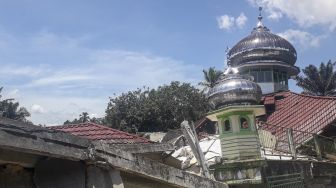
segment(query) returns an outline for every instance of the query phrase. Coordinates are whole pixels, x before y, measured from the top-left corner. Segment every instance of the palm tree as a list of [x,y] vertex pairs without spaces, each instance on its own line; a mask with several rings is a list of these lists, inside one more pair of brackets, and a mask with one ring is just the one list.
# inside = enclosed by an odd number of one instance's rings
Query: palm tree
[[79,120],[83,123],[91,121],[90,120],[90,118],[88,112],[81,112],[83,113],[79,115],[80,117],[80,119]]
[[198,84],[207,87],[205,88],[210,88],[214,87],[216,83],[219,79],[220,77],[223,73],[222,71],[218,70],[215,69],[215,67],[211,67],[207,70],[203,69],[204,77],[204,81],[203,81]]
[[336,73],[334,70],[334,66],[336,62],[332,63],[330,59],[327,64],[321,63],[319,69],[315,66],[314,65],[310,65],[301,70],[304,74],[304,76],[300,75],[295,78],[299,87],[303,88],[303,93],[311,95],[326,96],[335,96],[336,94]]

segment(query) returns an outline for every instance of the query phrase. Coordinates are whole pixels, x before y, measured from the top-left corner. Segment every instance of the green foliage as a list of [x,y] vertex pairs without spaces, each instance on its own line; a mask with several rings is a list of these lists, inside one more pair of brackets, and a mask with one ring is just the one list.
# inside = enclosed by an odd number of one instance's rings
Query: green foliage
[[335,96],[336,92],[335,93],[336,85],[336,73],[334,70],[335,61],[334,63],[329,60],[327,64],[321,63],[319,69],[315,66],[314,65],[310,65],[301,70],[304,74],[304,76],[300,75],[296,77],[297,85],[302,88],[303,88],[305,94],[323,96]]
[[[23,107],[19,107],[19,103],[14,101],[14,99],[1,99],[2,97],[2,95],[0,95],[0,117],[5,117],[11,119],[17,120],[30,123],[30,122],[25,118],[30,116],[30,114],[27,109]],[[2,91],[3,87],[0,87],[0,94]]]
[[180,123],[184,120],[190,120],[195,121],[201,118],[206,113],[208,108],[206,99],[200,92],[199,90],[189,84],[175,81],[168,85],[161,86],[156,89],[143,88],[121,94],[120,96],[114,98],[110,98],[106,112],[105,120],[108,125],[114,128],[130,132],[145,132],[166,131],[169,129],[175,129],[180,127]]
[[220,77],[223,73],[222,71],[218,70],[215,69],[215,67],[211,67],[207,70],[203,70],[204,77],[204,81],[203,81],[198,84],[207,87],[205,88],[210,88],[214,87],[216,83],[219,79]]

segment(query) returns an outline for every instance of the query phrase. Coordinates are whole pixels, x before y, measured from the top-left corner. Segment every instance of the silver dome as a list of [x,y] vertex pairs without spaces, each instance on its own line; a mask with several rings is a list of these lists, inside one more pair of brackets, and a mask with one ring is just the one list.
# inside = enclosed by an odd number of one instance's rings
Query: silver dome
[[224,106],[232,105],[237,104],[258,104],[260,101],[262,93],[260,86],[256,83],[252,81],[248,78],[240,75],[239,74],[229,73],[222,78],[214,87],[209,89],[208,95],[209,103],[213,108],[218,109]]
[[250,35],[244,38],[235,45],[228,53],[228,64],[234,67],[237,67],[247,63],[258,62],[270,62],[279,63],[292,66],[294,65],[297,59],[297,54],[295,48],[285,39],[281,37],[270,32],[270,30],[262,24],[261,19],[262,19],[261,15],[258,16],[259,21],[257,25],[253,30]]

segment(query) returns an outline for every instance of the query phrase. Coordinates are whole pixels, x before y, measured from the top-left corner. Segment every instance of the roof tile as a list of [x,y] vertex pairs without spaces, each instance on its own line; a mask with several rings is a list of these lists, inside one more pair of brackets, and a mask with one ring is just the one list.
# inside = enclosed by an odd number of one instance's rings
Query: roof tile
[[[286,128],[291,128],[295,130],[306,131],[315,134],[327,127],[331,123],[336,120],[336,97],[331,97],[313,96],[305,95],[287,91],[269,95],[263,97],[263,102],[265,105],[274,104],[275,106],[275,111],[270,114],[268,114],[266,122],[269,124]],[[306,134],[301,137],[299,141],[304,141],[310,135]],[[277,96],[282,96],[277,101]],[[283,136],[279,135],[277,136],[281,137]],[[275,100],[273,103],[273,99]]]
[[88,123],[72,124],[56,126],[50,126],[49,128],[65,132],[92,140],[103,140],[110,143],[117,144],[131,144],[129,143],[146,144],[151,143],[151,141],[145,138],[125,132],[118,130],[105,126],[97,124],[90,122],[86,122]]

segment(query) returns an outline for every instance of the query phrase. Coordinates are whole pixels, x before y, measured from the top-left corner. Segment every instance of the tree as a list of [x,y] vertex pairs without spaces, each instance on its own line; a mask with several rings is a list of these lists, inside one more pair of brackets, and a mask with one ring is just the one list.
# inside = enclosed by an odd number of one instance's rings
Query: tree
[[334,70],[335,61],[333,64],[330,59],[327,64],[321,63],[319,69],[315,66],[314,65],[310,65],[301,70],[304,74],[304,76],[300,75],[296,77],[297,85],[302,88],[304,89],[303,93],[311,95],[326,96],[334,96],[336,93],[335,88],[336,90],[336,73]]
[[90,119],[90,118],[87,112],[82,112],[82,114],[80,114],[80,119],[84,124],[84,122],[88,122]]
[[180,127],[180,123],[184,120],[190,120],[195,121],[204,116],[208,109],[207,102],[205,98],[198,89],[187,83],[175,82],[170,82],[170,85],[165,85],[161,86],[156,89],[143,88],[128,92],[114,98],[110,98],[106,111],[105,121],[111,127],[130,132],[147,132],[166,131],[169,129],[175,129]]
[[[6,99],[2,100],[2,95],[0,95],[0,117],[5,117],[11,119],[17,120],[29,123],[31,122],[26,119],[26,118],[30,116],[30,114],[26,108],[22,107],[20,107],[19,103],[14,101],[14,99]],[[3,88],[4,87],[0,87],[0,93],[2,92]]]
[[207,87],[205,88],[210,88],[214,87],[216,83],[219,79],[220,77],[223,73],[222,71],[218,70],[215,69],[215,67],[211,67],[207,70],[203,69],[204,79],[205,80],[201,82],[198,84]]
[[103,118],[95,118],[97,117],[90,118],[89,114],[87,113],[89,112],[82,112],[79,116],[78,120],[76,117],[73,121],[67,120],[63,123],[64,125],[69,124],[77,124],[82,123],[91,122],[99,124],[104,124]]

